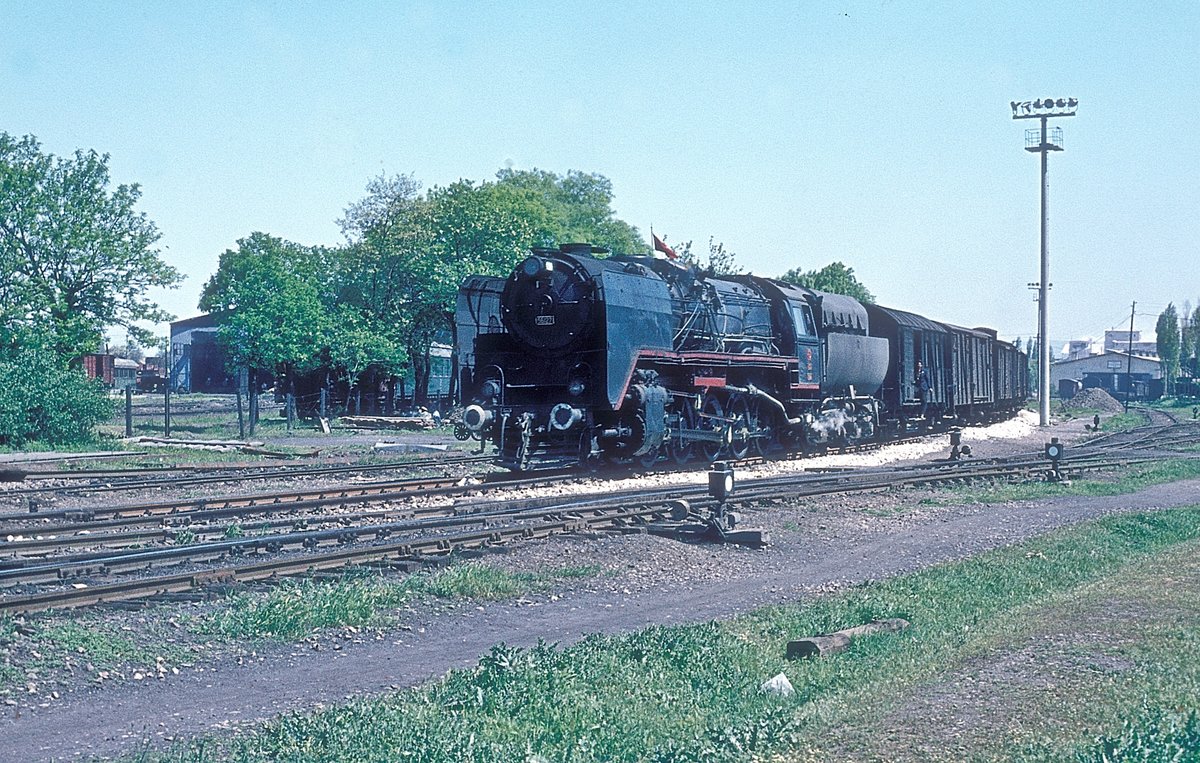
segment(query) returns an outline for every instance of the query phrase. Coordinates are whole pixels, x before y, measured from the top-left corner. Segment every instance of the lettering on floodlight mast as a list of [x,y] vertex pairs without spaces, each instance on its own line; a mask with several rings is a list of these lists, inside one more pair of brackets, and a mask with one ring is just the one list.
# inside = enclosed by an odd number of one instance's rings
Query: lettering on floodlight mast
[[1065,116],[1070,116],[1074,114],[1079,102],[1077,98],[1060,98],[1056,99],[1049,98],[1030,101],[1010,101],[1014,119]]

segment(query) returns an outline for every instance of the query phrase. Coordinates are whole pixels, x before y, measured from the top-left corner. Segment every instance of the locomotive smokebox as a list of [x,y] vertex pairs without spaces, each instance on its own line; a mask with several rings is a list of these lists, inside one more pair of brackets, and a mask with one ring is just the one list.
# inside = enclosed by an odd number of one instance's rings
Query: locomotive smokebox
[[501,297],[502,319],[507,329],[529,347],[538,351],[564,351],[594,331],[594,286],[591,275],[578,261],[566,256],[538,253],[523,260],[506,282]]

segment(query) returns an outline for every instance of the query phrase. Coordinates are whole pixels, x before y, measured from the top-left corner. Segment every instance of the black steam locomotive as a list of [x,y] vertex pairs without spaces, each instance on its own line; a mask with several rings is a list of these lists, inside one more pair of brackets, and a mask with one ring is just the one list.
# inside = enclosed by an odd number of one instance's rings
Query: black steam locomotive
[[752,275],[707,277],[686,263],[649,256],[594,257],[601,251],[574,243],[557,250],[534,250],[507,279],[473,276],[460,287],[456,319],[464,410],[461,434],[494,444],[501,464],[516,470],[602,461],[648,465],[665,456],[681,463],[697,458],[740,457],[877,441],[915,428],[994,420],[1014,414],[1027,397],[1025,356],[990,330],[960,328],[907,313]]

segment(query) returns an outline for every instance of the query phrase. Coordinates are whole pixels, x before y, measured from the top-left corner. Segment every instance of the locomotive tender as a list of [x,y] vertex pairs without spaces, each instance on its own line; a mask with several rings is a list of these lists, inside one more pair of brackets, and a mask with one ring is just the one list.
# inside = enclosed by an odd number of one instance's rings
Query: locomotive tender
[[[684,263],[652,256],[594,257],[601,252],[586,244],[569,244],[557,250],[535,249],[508,278],[468,277],[460,288],[456,318],[465,434],[495,446],[500,463],[514,470],[603,461],[649,465],[664,456],[683,464],[695,458],[742,457],[880,440],[914,428],[1000,419],[1014,414],[1026,401],[1025,356],[988,329],[967,329],[754,275],[711,277]],[[931,387],[923,402],[914,387],[918,359],[927,371]]]

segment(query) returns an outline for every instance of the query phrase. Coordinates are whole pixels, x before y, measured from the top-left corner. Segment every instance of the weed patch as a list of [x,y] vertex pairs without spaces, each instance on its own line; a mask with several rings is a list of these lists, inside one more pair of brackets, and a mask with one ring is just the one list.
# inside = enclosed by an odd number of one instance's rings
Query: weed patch
[[471,563],[452,566],[433,573],[425,573],[398,580],[367,574],[351,575],[339,582],[286,581],[267,594],[239,594],[201,625],[201,631],[239,639],[270,637],[289,639],[299,638],[322,627],[384,625],[390,622],[388,611],[423,598],[495,600],[513,597],[538,590],[557,580],[587,577],[598,573],[600,568],[593,566],[567,567],[538,575],[512,573],[484,565]]

